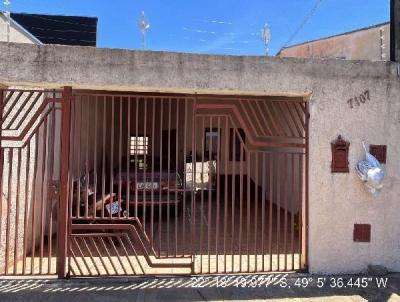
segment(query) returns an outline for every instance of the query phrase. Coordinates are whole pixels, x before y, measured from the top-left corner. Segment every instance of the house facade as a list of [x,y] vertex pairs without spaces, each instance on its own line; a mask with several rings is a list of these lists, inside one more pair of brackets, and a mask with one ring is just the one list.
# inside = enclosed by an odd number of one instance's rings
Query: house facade
[[[40,122],[17,125],[6,111],[8,122],[3,124],[2,151],[6,172],[2,184],[2,192],[10,192],[2,201],[4,211],[2,256],[9,260],[2,274],[25,274],[23,259],[31,264],[35,273],[72,276],[177,274],[235,273],[303,270],[321,273],[351,273],[365,271],[369,264],[383,265],[391,271],[400,271],[398,213],[400,209],[398,201],[399,140],[398,69],[397,63],[202,55],[46,45],[38,47],[26,44],[0,43],[0,83],[7,87],[38,87],[55,91],[44,98],[52,108]],[[24,245],[24,236],[20,241],[6,224],[27,214],[12,207],[26,183],[17,181],[28,165],[11,165],[12,159],[20,159],[20,152],[36,157],[26,175],[35,171],[35,164],[48,157],[42,177],[34,176],[35,182],[29,183],[27,191],[48,189],[49,194],[32,194],[40,213],[48,211],[56,218],[52,227],[57,229],[57,238],[45,235],[48,224],[41,222],[36,230],[40,235],[38,248],[15,255],[15,242]],[[386,146],[384,189],[376,198],[368,192],[354,170],[356,163],[365,158],[362,140],[369,145]],[[343,173],[333,173],[334,142],[340,136],[349,144],[348,154],[339,150]],[[29,104],[35,96],[29,89],[13,91],[5,89],[1,100],[12,107],[14,96],[25,95],[20,104]],[[358,225],[366,225],[366,236],[357,237]],[[16,109],[18,119],[25,120],[23,111]],[[60,121],[59,127],[50,126],[53,118]],[[34,140],[44,133],[49,140]],[[47,204],[56,204],[55,211],[49,211]],[[58,244],[46,254],[55,240]]]

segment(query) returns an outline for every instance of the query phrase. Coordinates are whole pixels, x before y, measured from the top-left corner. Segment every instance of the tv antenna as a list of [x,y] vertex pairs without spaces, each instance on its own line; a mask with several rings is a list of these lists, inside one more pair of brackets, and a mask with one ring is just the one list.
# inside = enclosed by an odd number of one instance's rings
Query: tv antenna
[[263,41],[265,49],[265,54],[268,55],[269,53],[269,45],[271,37],[271,32],[270,27],[266,22],[261,30],[261,37]]
[[139,28],[141,32],[142,36],[142,48],[143,50],[146,49],[146,35],[147,31],[150,27],[150,25],[147,20],[145,16],[144,11],[142,11],[141,14],[139,22]]
[[6,33],[7,38],[7,42],[10,42],[10,34],[11,20],[11,16],[10,7],[11,3],[10,0],[6,0],[4,1],[5,9],[5,15],[7,19],[7,28],[6,26],[7,35]]

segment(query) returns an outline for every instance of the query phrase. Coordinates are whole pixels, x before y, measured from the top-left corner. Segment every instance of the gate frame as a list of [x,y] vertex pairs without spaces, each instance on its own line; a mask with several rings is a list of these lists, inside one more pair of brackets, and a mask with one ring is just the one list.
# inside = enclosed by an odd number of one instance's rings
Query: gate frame
[[68,198],[68,192],[69,174],[70,174],[68,161],[69,155],[70,116],[70,112],[72,93],[72,87],[67,86],[63,88],[62,97],[62,108],[61,129],[60,172],[60,191],[58,215],[57,257],[56,271],[58,278],[62,279],[67,277],[66,272],[66,264],[68,256],[67,250],[68,244],[68,223],[69,219]]
[[309,125],[310,117],[309,102],[310,98],[309,96],[305,103],[306,110],[305,115],[305,174],[305,190],[304,209],[305,213],[304,232],[304,254],[303,252],[304,258],[300,260],[302,268],[305,272],[309,272],[309,255],[308,251],[309,245],[309,233],[308,235],[309,229]]
[[[73,96],[73,91],[71,86],[64,86],[62,93],[62,111],[61,132],[60,177],[60,193],[58,225],[57,250],[57,261],[56,270],[58,278],[63,279],[68,278],[67,269],[69,237],[69,225],[70,221],[69,212],[69,189],[68,185],[70,177],[69,162],[69,151],[71,124],[71,103]],[[302,242],[303,249],[301,252],[300,267],[299,271],[304,272],[308,272],[308,254],[309,238],[308,234],[309,226],[309,157],[309,124],[310,116],[308,100],[305,100],[305,145],[304,150],[305,154],[304,191],[304,202],[302,205],[304,212],[302,227]],[[192,115],[196,115],[197,103],[198,97],[222,98],[227,95],[190,94],[186,94],[160,93],[160,96],[165,95],[171,96],[180,95],[183,97],[190,97],[195,100]],[[242,96],[228,95],[231,98],[245,98]],[[251,96],[251,98],[263,98],[271,96]],[[193,235],[194,229],[192,224],[191,235],[191,240],[193,240]],[[192,144],[195,144],[195,138],[192,134]],[[106,91],[111,95],[116,92]],[[2,90],[0,90],[0,99],[2,100],[1,96]],[[142,94],[147,96],[147,93]]]

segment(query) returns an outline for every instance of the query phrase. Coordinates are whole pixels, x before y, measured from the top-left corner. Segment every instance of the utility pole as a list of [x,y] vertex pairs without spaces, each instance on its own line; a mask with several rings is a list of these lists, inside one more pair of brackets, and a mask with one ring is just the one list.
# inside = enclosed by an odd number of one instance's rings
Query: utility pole
[[146,48],[146,33],[150,26],[150,25],[147,20],[145,16],[144,11],[142,11],[141,14],[139,22],[139,28],[141,32],[142,36],[142,49],[145,50]]
[[266,22],[265,24],[261,30],[261,37],[263,41],[265,49],[265,53],[267,57],[269,53],[269,45],[271,37],[271,31],[269,26]]
[[389,0],[391,1],[390,6],[390,59],[391,61],[400,62],[400,0]]

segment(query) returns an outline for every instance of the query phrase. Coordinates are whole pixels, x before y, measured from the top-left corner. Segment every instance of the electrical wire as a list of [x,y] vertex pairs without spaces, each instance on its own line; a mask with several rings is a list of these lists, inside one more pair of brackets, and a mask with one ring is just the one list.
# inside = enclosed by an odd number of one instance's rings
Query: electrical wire
[[298,27],[293,33],[287,41],[283,46],[282,48],[284,48],[288,46],[293,40],[297,35],[304,27],[307,23],[315,14],[317,10],[322,2],[322,0],[317,0],[315,4],[310,11],[303,20]]

